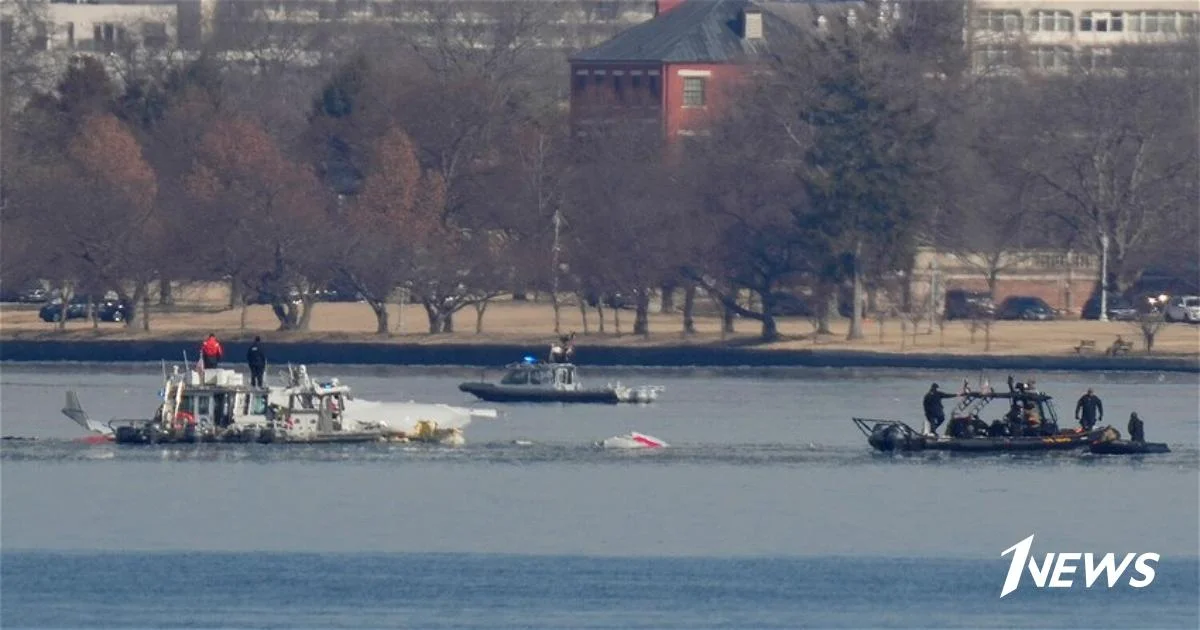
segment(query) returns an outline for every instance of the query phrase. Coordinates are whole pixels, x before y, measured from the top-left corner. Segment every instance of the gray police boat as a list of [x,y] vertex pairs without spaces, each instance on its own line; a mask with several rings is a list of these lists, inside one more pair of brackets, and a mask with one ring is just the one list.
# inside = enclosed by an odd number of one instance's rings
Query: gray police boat
[[576,365],[569,363],[541,363],[531,356],[526,356],[523,361],[506,366],[506,373],[498,383],[480,381],[460,383],[459,390],[473,395],[482,400],[493,402],[548,402],[571,403],[647,403],[656,401],[665,387],[650,385],[630,387],[618,383],[596,388],[585,388],[579,379]]

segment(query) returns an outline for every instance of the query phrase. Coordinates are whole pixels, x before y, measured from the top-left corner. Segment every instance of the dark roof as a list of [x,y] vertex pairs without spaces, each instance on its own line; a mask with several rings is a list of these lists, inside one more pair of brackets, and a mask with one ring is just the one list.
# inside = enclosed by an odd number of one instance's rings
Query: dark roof
[[[675,8],[664,14],[626,30],[609,41],[571,56],[570,60],[580,62],[623,61],[652,61],[670,63],[697,62],[717,63],[730,62],[761,55],[768,51],[768,43],[776,38],[793,38],[797,36],[797,26],[747,0],[686,0]],[[744,8],[759,9],[763,15],[763,39],[747,40],[741,37],[741,13]]]

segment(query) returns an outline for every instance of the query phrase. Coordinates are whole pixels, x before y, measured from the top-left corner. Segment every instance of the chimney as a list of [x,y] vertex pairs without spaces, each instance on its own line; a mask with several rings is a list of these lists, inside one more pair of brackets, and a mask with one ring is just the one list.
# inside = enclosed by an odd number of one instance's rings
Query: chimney
[[684,2],[686,0],[656,0],[656,10],[655,15],[656,17],[660,15],[665,14]]
[[763,15],[761,10],[756,8],[747,8],[742,10],[742,35],[745,40],[757,40],[763,38]]

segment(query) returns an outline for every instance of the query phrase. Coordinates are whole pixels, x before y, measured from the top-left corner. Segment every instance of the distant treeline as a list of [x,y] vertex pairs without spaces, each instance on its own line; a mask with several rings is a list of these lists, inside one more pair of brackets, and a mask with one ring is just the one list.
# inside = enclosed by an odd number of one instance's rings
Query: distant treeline
[[52,90],[20,91],[37,51],[14,50],[5,55],[1,273],[8,284],[39,277],[72,291],[115,289],[135,312],[128,324],[148,327],[150,289],[173,280],[221,280],[233,286],[236,302],[267,296],[285,330],[306,328],[314,288],[336,284],[362,294],[376,314],[381,335],[389,331],[387,304],[398,288],[427,311],[430,332],[451,331],[455,312],[502,294],[575,292],[591,301],[618,294],[635,305],[634,332],[647,333],[650,298],[683,290],[686,329],[697,287],[720,301],[728,315],[760,320],[764,339],[777,337],[775,317],[789,293],[809,296],[820,324],[849,304],[852,338],[862,335],[862,311],[881,293],[915,311],[902,294],[917,245],[962,252],[992,263],[979,271],[993,285],[1008,253],[1039,247],[1098,252],[1107,236],[1109,288],[1124,291],[1149,267],[1194,278],[1200,237],[1197,201],[1198,77],[1194,44],[1112,51],[1111,66],[1075,67],[1051,74],[975,72],[968,65],[956,3],[914,3],[923,8],[902,21],[830,23],[792,42],[772,42],[772,56],[748,71],[725,116],[704,133],[664,146],[657,127],[623,122],[618,111],[601,133],[572,136],[561,96],[566,86],[546,83],[563,61],[524,47],[540,26],[534,18],[488,23],[489,35],[473,41],[426,33],[418,46],[400,33],[340,43],[320,64],[288,64],[277,43],[270,63],[247,63],[205,53],[183,61],[135,56],[115,67],[89,55],[72,58]]

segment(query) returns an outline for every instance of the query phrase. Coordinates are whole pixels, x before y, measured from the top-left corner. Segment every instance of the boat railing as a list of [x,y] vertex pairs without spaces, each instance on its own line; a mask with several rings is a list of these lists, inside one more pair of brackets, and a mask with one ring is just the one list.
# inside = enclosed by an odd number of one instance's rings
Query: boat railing
[[909,425],[903,422],[894,420],[855,417],[851,420],[867,438],[881,426],[893,426],[898,428],[908,436],[919,437],[921,434]]

